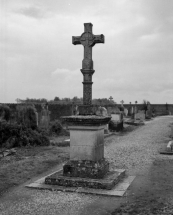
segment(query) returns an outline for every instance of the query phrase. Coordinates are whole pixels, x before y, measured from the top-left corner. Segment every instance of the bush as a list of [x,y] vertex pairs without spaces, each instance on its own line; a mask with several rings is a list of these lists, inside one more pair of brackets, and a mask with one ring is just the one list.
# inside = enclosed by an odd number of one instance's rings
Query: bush
[[9,121],[11,114],[11,108],[10,110],[9,106],[1,104],[0,105],[0,118],[5,120],[8,121]]
[[17,122],[20,124],[22,124],[29,128],[36,129],[37,127],[37,120],[36,109],[32,106],[28,106],[29,105],[25,106],[17,106]]
[[21,124],[13,123],[11,124],[5,121],[1,121],[0,124],[0,146],[7,148],[9,148],[21,146],[33,146],[38,145],[45,146],[50,144],[50,142],[47,136],[37,130],[32,130],[31,128],[27,128],[27,127]]
[[58,120],[54,120],[56,121],[50,122],[49,130],[49,134],[51,135],[56,134],[54,135],[58,135],[62,132],[63,128],[63,127],[60,121]]

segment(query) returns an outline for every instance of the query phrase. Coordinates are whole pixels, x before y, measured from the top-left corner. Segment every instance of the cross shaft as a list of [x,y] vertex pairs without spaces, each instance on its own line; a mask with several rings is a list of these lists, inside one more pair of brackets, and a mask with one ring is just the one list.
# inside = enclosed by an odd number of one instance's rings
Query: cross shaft
[[104,43],[104,36],[103,34],[99,35],[94,35],[92,32],[92,23],[84,23],[84,33],[81,34],[81,36],[73,36],[72,38],[72,42],[74,45],[78,45],[80,44],[84,46],[84,58],[82,62],[82,67],[81,71],[83,74],[83,97],[83,104],[86,105],[91,105],[92,103],[92,84],[93,84],[92,80],[92,76],[94,72],[93,68],[92,53],[92,48],[95,44],[100,43]]

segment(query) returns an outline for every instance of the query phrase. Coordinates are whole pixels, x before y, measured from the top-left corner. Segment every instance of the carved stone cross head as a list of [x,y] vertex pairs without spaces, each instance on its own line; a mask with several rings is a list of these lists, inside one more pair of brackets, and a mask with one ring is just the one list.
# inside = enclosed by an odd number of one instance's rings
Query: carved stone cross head
[[103,34],[99,35],[94,35],[92,32],[92,25],[93,27],[92,23],[84,23],[84,34],[83,32],[81,36],[73,36],[72,39],[72,43],[75,45],[82,44],[84,46],[92,47],[97,43],[104,43],[104,36]]

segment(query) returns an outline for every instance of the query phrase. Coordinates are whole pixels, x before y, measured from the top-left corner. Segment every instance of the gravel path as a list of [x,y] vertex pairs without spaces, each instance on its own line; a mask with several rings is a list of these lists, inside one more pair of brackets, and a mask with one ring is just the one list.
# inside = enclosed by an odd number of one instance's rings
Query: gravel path
[[[0,199],[0,215],[27,215],[31,214],[38,215],[82,215],[102,215],[111,214],[111,211],[123,200],[120,198],[104,197],[74,193],[65,193],[57,191],[45,191],[28,189],[22,186],[7,194]],[[105,156],[111,164],[111,167],[116,166],[116,168],[122,168],[126,169],[128,175],[135,175],[137,176],[145,174],[150,171],[150,167],[155,159],[173,159],[173,156],[168,157],[164,155],[160,155],[158,152],[159,149],[167,144],[169,140],[170,132],[169,124],[173,121],[173,117],[160,117],[148,122],[147,122],[145,126],[138,127],[132,131],[122,133],[122,135],[112,136],[106,139],[105,144]]]
[[146,172],[146,168],[150,166],[154,160],[160,158],[173,159],[173,157],[164,156],[159,154],[158,152],[162,147],[166,145],[170,139],[170,133],[171,129],[169,126],[172,121],[173,123],[173,117],[169,116],[159,117],[151,121],[146,122],[145,126],[141,126],[132,131],[127,134],[124,133],[124,135],[110,138],[106,141],[105,156],[113,166],[126,169],[128,174],[133,175],[138,175],[143,173],[141,172]]

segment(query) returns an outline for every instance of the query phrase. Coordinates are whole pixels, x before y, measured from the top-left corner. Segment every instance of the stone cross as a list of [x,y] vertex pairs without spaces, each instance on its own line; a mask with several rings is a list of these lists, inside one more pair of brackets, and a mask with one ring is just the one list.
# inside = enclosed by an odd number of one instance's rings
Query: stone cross
[[75,46],[76,45],[80,44],[84,46],[84,58],[82,62],[82,67],[81,71],[83,74],[83,104],[86,105],[91,105],[92,103],[92,84],[93,84],[92,80],[92,76],[95,71],[93,70],[92,51],[92,47],[97,43],[104,43],[104,36],[103,34],[99,35],[94,35],[92,32],[92,23],[84,23],[84,34],[83,32],[81,36],[73,36],[72,38],[72,42]]

